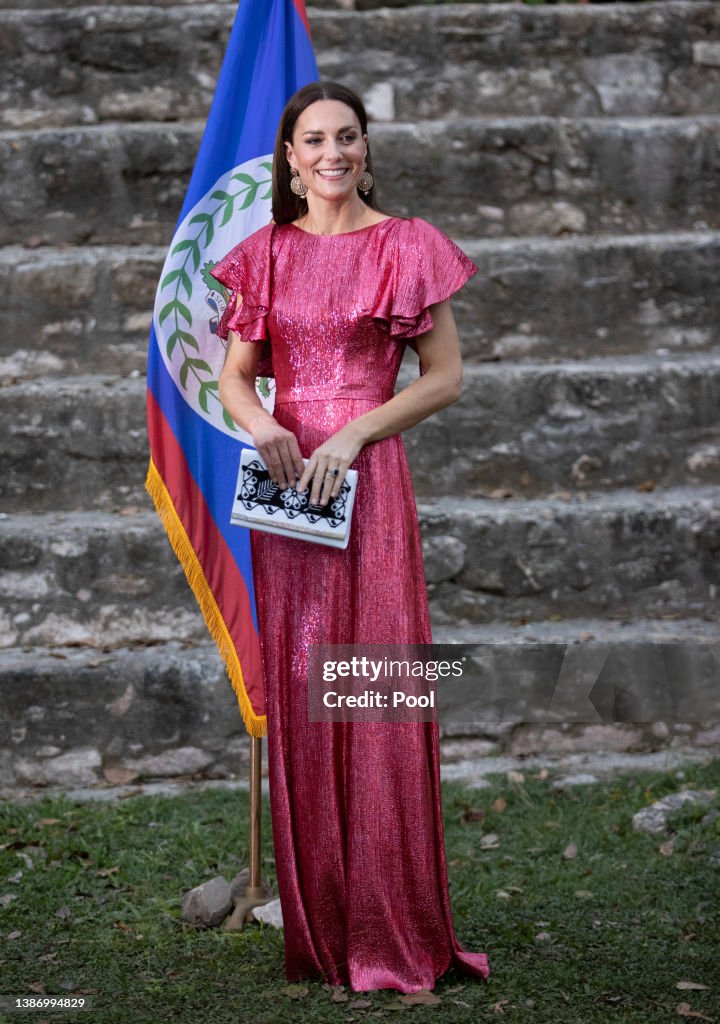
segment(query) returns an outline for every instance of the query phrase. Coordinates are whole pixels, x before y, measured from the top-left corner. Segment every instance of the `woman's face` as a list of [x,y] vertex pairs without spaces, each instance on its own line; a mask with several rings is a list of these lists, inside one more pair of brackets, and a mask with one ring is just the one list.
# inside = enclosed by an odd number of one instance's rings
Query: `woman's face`
[[350,106],[336,100],[319,100],[309,105],[297,119],[291,143],[285,142],[286,154],[290,166],[299,170],[301,179],[309,188],[308,200],[311,194],[321,199],[335,201],[346,199],[354,193],[363,170],[367,148],[367,135],[363,135],[357,116]]

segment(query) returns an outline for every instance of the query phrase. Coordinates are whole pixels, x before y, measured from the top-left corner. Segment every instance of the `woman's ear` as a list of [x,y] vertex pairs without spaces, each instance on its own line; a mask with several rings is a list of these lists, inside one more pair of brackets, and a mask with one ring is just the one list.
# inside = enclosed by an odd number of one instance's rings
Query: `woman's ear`
[[289,164],[292,168],[293,149],[291,143],[287,142],[284,143],[285,149],[285,154]]

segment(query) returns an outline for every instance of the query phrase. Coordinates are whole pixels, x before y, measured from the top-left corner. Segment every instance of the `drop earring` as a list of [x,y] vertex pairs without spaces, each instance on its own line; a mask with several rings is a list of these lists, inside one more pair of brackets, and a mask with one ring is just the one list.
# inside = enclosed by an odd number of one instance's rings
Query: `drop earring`
[[360,191],[366,194],[374,187],[374,179],[371,173],[364,168],[363,171],[358,180],[357,187]]
[[290,188],[293,193],[300,198],[304,198],[307,194],[309,190],[307,185],[303,183],[298,170],[295,168],[291,168],[291,175]]

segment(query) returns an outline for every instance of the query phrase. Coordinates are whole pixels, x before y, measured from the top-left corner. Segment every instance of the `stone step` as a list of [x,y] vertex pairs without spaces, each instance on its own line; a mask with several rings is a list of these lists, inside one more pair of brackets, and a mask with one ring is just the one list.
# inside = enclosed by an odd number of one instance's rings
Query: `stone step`
[[[376,120],[409,120],[465,116],[532,115],[575,116],[676,115],[718,113],[720,80],[720,13],[715,2],[589,6],[583,13],[573,7],[467,4],[385,9],[373,12],[310,10],[310,23],[321,78],[339,80],[361,93]],[[12,97],[0,114],[0,127],[24,128],[142,120],[172,121],[207,116],[235,12],[226,2],[193,5],[98,5],[57,10],[0,10],[0,94]],[[348,61],[348,40],[352,40],[353,62]]]
[[[575,118],[527,117],[375,124],[371,133],[380,202],[391,212],[425,217],[449,232],[464,237],[579,234],[720,229],[720,115],[682,118]],[[76,128],[0,132],[0,245],[113,244],[169,245],[204,127],[201,121],[173,124],[114,124]]]
[[[249,743],[235,697],[214,644],[208,640],[193,645],[174,641],[153,646],[98,650],[74,647],[43,647],[0,650],[0,799],[16,798],[16,787],[127,785],[144,780],[196,775],[212,778],[248,777]],[[555,752],[561,742],[563,751],[601,750],[656,749],[665,738],[674,747],[695,737],[699,748],[717,748],[717,729],[673,721],[666,723],[585,724],[552,723]],[[443,737],[449,737],[443,744],[444,760],[455,762],[447,777],[460,777],[463,759],[489,753],[529,753],[529,741],[546,741],[540,749],[547,750],[548,730],[539,724],[522,726],[513,721],[472,721],[465,715],[462,732],[456,727],[460,709],[449,706],[455,720],[449,729],[440,721]],[[658,643],[703,643],[712,639],[708,622],[690,618],[673,621],[640,620],[631,626],[592,620],[554,624],[558,643],[588,642],[589,632],[600,642],[624,647],[649,638]],[[527,665],[522,636],[515,637],[499,626],[504,643],[517,642],[517,665]],[[463,643],[482,642],[483,627],[477,626]],[[453,642],[441,627],[434,629],[435,643]],[[486,736],[486,747],[478,749],[467,741],[470,736]],[[504,765],[498,760],[497,770],[523,769],[523,765]]]
[[[456,627],[465,623],[536,622],[553,618],[631,619],[694,616],[720,621],[720,486],[694,489],[680,488],[648,495],[630,491],[571,500],[558,498],[533,501],[450,498],[418,503],[432,615],[435,625]],[[190,588],[154,510],[125,515],[90,512],[9,515],[0,520],[0,591],[2,598],[0,646],[66,646],[115,647],[177,640],[200,641],[207,632]]]
[[[462,399],[403,434],[418,496],[457,494],[473,497],[495,493],[542,496],[560,488],[571,492],[623,487],[653,488],[687,484],[717,483],[720,478],[720,352],[679,357],[621,357],[580,362],[496,364],[466,367]],[[89,376],[68,379],[25,382],[0,389],[0,430],[6,441],[0,460],[0,498],[6,511],[88,508],[108,509],[145,504],[143,485],[148,462],[145,379]],[[416,368],[404,367],[398,383],[403,387],[417,376]]]
[[[578,358],[659,352],[709,351],[720,342],[720,231],[586,237],[457,239],[480,270],[453,301],[465,357],[468,361]],[[98,247],[32,250],[11,246],[0,250],[0,286],[4,299],[0,313],[0,384],[87,372],[128,374],[134,370],[145,373],[151,310],[166,251],[160,247]]]
[[[679,357],[634,356],[549,363],[488,364],[466,368],[462,399],[403,435],[418,495],[445,494],[471,496],[543,496],[556,491],[581,492],[631,487],[645,490],[685,484],[720,483],[720,350],[713,353]],[[412,379],[405,373],[400,383]]]
[[447,497],[422,505],[423,537],[431,603],[435,623],[453,625],[459,622],[534,621],[555,617],[573,619],[579,616],[635,620],[639,617],[709,616],[716,626],[720,619],[720,486],[700,488],[673,488],[653,494],[628,490],[578,497],[556,497],[539,501],[514,500],[502,501]]

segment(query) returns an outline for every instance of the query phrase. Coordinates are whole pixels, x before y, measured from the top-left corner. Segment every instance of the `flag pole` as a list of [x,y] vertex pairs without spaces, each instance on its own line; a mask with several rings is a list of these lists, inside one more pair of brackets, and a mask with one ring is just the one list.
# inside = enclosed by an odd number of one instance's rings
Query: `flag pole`
[[250,916],[252,909],[269,902],[272,897],[269,891],[262,885],[260,863],[261,841],[261,782],[262,738],[251,736],[250,769],[249,839],[248,843],[249,865],[249,879],[243,895],[235,898],[235,908],[223,926],[223,931],[241,931],[247,920],[253,920]]

